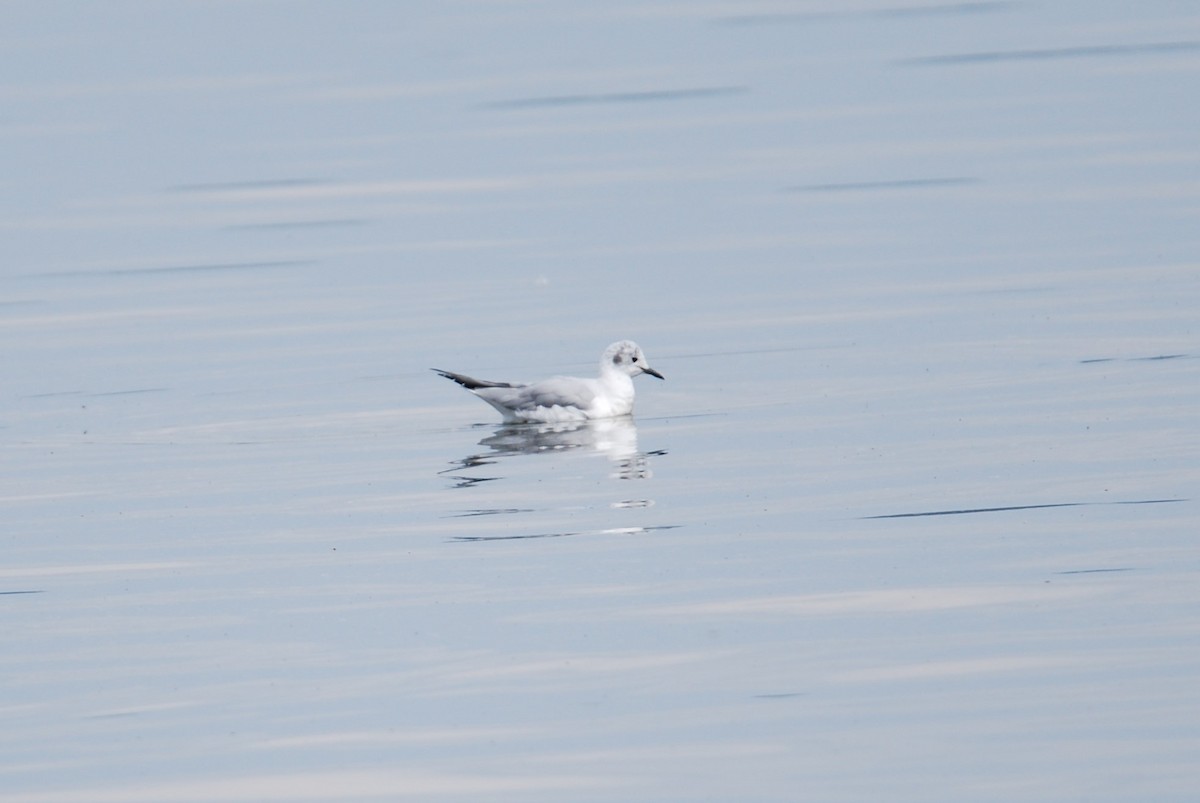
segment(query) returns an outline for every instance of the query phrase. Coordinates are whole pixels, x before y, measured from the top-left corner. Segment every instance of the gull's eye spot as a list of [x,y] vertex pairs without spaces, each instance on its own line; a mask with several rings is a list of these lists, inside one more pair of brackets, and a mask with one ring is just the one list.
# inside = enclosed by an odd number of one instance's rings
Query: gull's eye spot
[[638,358],[639,357],[635,356],[632,358],[632,362],[636,363],[638,362]]

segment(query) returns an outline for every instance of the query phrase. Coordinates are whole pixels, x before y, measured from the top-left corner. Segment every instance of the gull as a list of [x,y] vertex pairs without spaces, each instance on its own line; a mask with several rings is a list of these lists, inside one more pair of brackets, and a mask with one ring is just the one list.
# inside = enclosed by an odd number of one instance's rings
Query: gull
[[632,378],[643,373],[662,379],[663,375],[649,365],[640,347],[632,341],[622,340],[609,345],[600,358],[598,378],[555,377],[528,384],[479,380],[463,375],[439,369],[431,369],[440,375],[463,386],[499,411],[507,423],[559,423],[626,416],[632,413],[635,393]]

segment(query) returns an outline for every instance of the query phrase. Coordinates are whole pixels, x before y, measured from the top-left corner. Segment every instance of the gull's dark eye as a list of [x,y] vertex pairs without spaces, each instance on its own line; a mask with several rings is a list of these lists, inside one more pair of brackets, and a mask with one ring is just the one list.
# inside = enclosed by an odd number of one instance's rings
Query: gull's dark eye
[[632,362],[636,363],[638,361],[638,357],[636,356],[635,355],[632,359]]

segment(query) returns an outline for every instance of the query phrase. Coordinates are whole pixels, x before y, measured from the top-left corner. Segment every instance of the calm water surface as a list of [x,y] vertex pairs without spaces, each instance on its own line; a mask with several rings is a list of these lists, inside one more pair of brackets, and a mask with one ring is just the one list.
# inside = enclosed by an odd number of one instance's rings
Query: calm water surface
[[[1187,801],[1200,785],[1200,547],[1197,543],[1200,264],[1199,12],[1185,4],[1052,2],[672,4],[366,3],[134,3],[12,6],[3,38],[0,327],[4,341],[0,695],[0,799],[31,802],[328,800]],[[634,337],[668,381],[640,379],[637,419],[558,428],[503,427],[492,409],[427,370],[434,366],[502,380],[590,372],[607,342]]]

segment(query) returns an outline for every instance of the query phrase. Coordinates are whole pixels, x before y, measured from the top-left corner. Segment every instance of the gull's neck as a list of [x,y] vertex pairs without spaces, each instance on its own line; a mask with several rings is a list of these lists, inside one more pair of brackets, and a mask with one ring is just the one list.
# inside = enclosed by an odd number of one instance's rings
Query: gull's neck
[[598,381],[611,408],[608,415],[623,415],[632,412],[635,390],[631,376],[607,362],[602,361],[600,365],[600,375]]
[[607,360],[601,360],[599,367],[599,375],[600,381],[606,384],[610,384],[627,385],[632,386],[632,378],[625,372],[617,368]]

